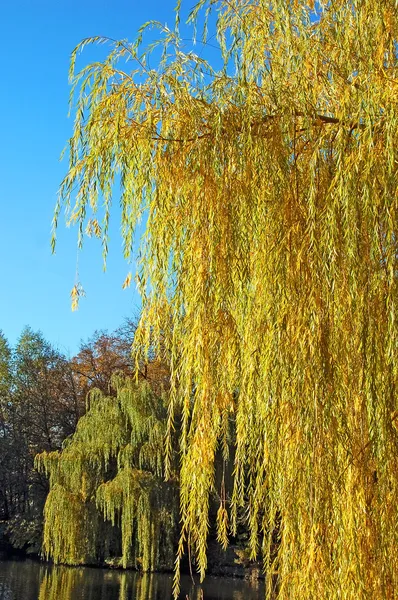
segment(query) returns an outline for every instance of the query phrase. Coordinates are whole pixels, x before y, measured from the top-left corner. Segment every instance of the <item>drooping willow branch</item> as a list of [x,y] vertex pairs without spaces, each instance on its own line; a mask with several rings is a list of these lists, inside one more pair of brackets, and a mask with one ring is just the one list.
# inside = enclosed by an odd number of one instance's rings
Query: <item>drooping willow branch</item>
[[[397,10],[393,0],[340,1],[315,4],[302,2],[201,0],[193,11],[191,20],[207,19],[216,29],[220,51],[218,72],[199,56],[181,50],[178,31],[163,30],[163,51],[157,69],[139,67],[121,78],[118,63],[126,59],[126,50],[117,45],[103,64],[85,68],[75,80],[78,94],[74,132],[69,145],[69,169],[63,184],[54,222],[63,203],[79,228],[81,245],[87,220],[102,212],[100,236],[106,258],[111,199],[116,183],[121,183],[121,228],[124,256],[130,260],[137,223],[144,216],[145,226],[137,269],[137,283],[144,302],[134,349],[138,355],[155,344],[171,365],[170,432],[173,427],[173,406],[181,410],[181,558],[188,540],[202,577],[205,573],[209,496],[215,485],[215,455],[234,442],[234,493],[220,513],[220,539],[235,532],[242,517],[251,531],[249,545],[253,556],[263,551],[269,596],[276,573],[280,600],[393,598],[397,591],[398,532],[391,524],[398,519],[398,437],[392,416],[397,409],[398,189]],[[128,47],[136,55],[139,43]]]

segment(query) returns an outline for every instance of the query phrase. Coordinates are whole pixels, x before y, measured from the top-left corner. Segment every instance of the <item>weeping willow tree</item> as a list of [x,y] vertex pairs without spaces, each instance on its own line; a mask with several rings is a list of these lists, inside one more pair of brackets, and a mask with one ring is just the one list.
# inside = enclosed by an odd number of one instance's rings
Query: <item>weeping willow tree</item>
[[[209,496],[214,484],[214,460],[218,447],[227,451],[230,419],[236,422],[234,489],[230,503],[222,496],[217,527],[224,544],[236,529],[237,513],[246,505],[252,555],[263,552],[269,596],[276,575],[280,600],[394,598],[398,592],[398,565],[397,300],[398,116],[397,3],[392,0],[310,1],[200,0],[189,17],[194,32],[211,51],[211,63],[181,40],[178,5],[175,29],[160,28],[159,43],[141,52],[142,29],[135,43],[115,42],[107,59],[73,74],[76,55],[88,43],[106,43],[103,37],[83,41],[73,54],[71,73],[76,101],[74,131],[69,143],[69,169],[62,185],[54,223],[65,205],[69,222],[77,225],[79,247],[86,232],[101,238],[106,259],[112,193],[120,180],[121,228],[125,258],[132,258],[134,232],[141,217],[145,223],[136,275],[144,307],[134,346],[137,354],[158,340],[171,365],[171,398],[168,417],[169,440],[177,407],[182,411],[181,454],[181,537],[178,556],[192,543],[201,576],[205,575]],[[72,293],[76,301],[81,292],[80,283]]]
[[[178,495],[175,484],[164,482],[163,444],[165,435],[165,400],[153,393],[148,385],[135,383],[123,377],[115,379],[116,396],[107,396],[95,389],[89,395],[87,413],[79,421],[75,434],[67,440],[62,451],[43,453],[36,457],[37,467],[49,476],[50,490],[44,509],[44,554],[55,562],[73,565],[95,563],[114,556],[121,545],[122,567],[134,566],[144,571],[173,567],[174,559],[176,528],[178,513]],[[108,521],[112,527],[105,527]]]

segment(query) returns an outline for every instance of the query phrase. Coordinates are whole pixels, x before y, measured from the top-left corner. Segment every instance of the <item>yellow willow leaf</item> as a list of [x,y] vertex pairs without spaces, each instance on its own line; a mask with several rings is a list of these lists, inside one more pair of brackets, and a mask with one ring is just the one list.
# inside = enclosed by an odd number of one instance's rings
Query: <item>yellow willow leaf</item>
[[85,230],[86,234],[90,237],[94,236],[98,238],[100,238],[102,232],[101,227],[98,222],[97,219],[93,218],[89,220]]
[[225,551],[228,545],[228,532],[227,534],[228,526],[228,516],[227,511],[224,506],[220,505],[220,506],[217,512],[217,539]]
[[72,289],[70,294],[71,300],[71,305],[72,311],[76,311],[78,309],[80,298],[85,296],[85,292],[80,283],[77,283]]
[[132,275],[130,271],[123,282],[122,288],[125,289],[129,287],[130,287],[132,279]]

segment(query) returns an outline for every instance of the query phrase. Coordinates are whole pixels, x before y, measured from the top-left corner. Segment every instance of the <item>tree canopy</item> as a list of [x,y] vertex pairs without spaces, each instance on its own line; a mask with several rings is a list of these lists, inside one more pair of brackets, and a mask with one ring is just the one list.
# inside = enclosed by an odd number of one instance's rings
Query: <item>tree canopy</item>
[[134,566],[143,572],[173,566],[173,543],[178,519],[176,485],[162,480],[164,462],[163,449],[165,422],[164,398],[153,393],[147,383],[137,385],[119,374],[112,382],[117,394],[107,396],[96,388],[88,396],[88,412],[80,419],[75,434],[66,441],[61,452],[43,452],[36,457],[37,467],[49,475],[50,491],[46,501],[43,552],[57,563],[77,565],[95,563],[122,555],[120,563],[123,567]]
[[[192,543],[202,577],[206,568],[209,494],[214,484],[214,464],[217,448],[227,450],[232,420],[236,437],[234,491],[229,503],[222,501],[219,529],[235,531],[238,508],[247,506],[253,556],[262,549],[269,593],[277,573],[279,600],[393,598],[398,588],[398,516],[397,358],[398,97],[398,12],[395,0],[320,1],[200,0],[189,17],[196,35],[218,47],[211,64],[183,42],[179,33],[179,6],[174,30],[159,26],[159,44],[140,50],[145,26],[135,42],[116,41],[107,59],[73,74],[76,55],[88,42],[105,43],[106,38],[85,39],[72,55],[74,131],[69,143],[69,169],[63,182],[54,221],[56,227],[61,206],[66,206],[68,221],[78,225],[80,247],[85,233],[101,238],[106,260],[112,194],[120,181],[121,228],[125,258],[131,259],[135,229],[141,217],[145,222],[136,277],[144,305],[134,344],[137,358],[153,347],[171,364],[169,435],[173,428],[173,409],[182,409],[181,454],[181,557],[187,540]],[[80,283],[72,290],[75,302],[81,293]],[[273,542],[278,531],[277,553]]]

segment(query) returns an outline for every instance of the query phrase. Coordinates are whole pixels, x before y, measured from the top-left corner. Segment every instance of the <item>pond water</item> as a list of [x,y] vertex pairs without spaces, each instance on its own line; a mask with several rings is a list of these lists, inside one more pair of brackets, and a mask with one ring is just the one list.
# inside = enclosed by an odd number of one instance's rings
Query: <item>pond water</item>
[[[33,561],[0,561],[0,600],[168,600],[172,598],[172,574],[142,574],[105,569],[89,568],[53,567]],[[180,600],[255,600],[264,598],[262,582],[251,583],[244,580],[213,577],[208,577],[203,585],[193,585],[190,577],[182,576]]]

